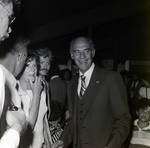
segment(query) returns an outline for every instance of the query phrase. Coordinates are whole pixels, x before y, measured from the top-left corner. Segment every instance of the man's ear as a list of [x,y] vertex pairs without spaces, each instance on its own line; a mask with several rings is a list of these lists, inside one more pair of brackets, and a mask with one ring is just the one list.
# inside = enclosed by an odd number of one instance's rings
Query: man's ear
[[20,65],[24,56],[24,54],[20,52],[20,53],[17,54],[17,63]]
[[95,55],[95,49],[92,49],[92,59]]
[[73,51],[70,51],[71,58],[74,60],[74,58]]

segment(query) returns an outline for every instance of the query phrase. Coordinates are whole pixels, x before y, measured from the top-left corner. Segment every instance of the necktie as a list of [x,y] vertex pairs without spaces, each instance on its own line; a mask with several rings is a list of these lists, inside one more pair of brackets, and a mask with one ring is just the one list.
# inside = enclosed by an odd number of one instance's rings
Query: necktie
[[86,90],[86,85],[85,78],[86,78],[83,74],[81,77],[81,87],[80,94],[80,98],[81,100]]

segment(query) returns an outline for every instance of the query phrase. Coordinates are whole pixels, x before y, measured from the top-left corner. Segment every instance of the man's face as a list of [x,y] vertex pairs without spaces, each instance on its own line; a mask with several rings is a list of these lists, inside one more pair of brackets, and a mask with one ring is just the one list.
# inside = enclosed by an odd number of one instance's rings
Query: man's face
[[40,67],[39,74],[42,76],[46,76],[50,68],[50,61],[49,57],[44,58],[44,57],[41,56],[40,59]]
[[93,61],[92,58],[94,57],[95,53],[95,49],[90,49],[92,48],[91,45],[87,39],[83,38],[78,38],[74,43],[73,47],[72,45],[71,57],[75,62],[77,66],[82,73],[85,73],[91,66]]
[[149,122],[150,120],[150,107],[145,108],[147,109],[139,109],[139,111],[137,113],[138,117],[141,122]]
[[9,33],[11,33],[11,29],[9,25],[10,25],[9,19],[13,13],[13,5],[11,1],[10,3],[5,6],[0,4],[0,14],[1,12],[0,16],[0,20],[1,18],[0,23],[0,41],[2,41],[9,37]]

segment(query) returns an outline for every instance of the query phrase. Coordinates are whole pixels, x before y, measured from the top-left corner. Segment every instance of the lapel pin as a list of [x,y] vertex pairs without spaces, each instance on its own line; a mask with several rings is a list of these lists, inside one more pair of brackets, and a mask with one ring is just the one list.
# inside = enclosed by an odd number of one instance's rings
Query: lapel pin
[[99,83],[99,81],[96,81],[96,83]]

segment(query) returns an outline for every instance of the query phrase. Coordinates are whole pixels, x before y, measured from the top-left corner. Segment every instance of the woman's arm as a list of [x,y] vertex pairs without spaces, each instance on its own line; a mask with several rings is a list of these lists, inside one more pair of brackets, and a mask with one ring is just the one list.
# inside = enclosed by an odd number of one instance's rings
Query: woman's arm
[[47,113],[44,118],[44,135],[45,143],[47,148],[50,148],[52,143],[50,131],[47,118]]
[[31,129],[33,129],[35,125],[38,115],[40,103],[41,96],[41,92],[43,88],[41,82],[41,78],[37,77],[36,78],[36,79],[34,83],[31,82],[31,86],[33,94],[32,102],[29,110],[29,123],[31,127]]

